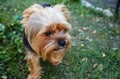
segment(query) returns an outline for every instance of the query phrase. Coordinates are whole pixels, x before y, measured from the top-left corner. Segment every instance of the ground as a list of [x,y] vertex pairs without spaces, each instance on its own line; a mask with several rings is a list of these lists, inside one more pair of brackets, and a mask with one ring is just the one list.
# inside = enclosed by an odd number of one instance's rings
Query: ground
[[[53,5],[58,3],[62,3],[64,2],[71,12],[72,18],[72,29],[70,33],[72,37],[72,46],[63,60],[63,63],[57,66],[52,66],[48,61],[44,62],[40,59],[41,64],[44,72],[43,77],[43,79],[120,79],[120,28],[119,30],[120,26],[119,24],[114,22],[112,17],[109,18],[104,15],[100,12],[85,7],[81,5],[80,1],[78,0],[73,1],[73,0],[46,0],[44,1],[48,1]],[[7,79],[26,79],[28,73],[27,68],[26,62],[24,59],[25,56],[24,49],[22,42],[22,30],[23,30],[20,23],[19,22],[22,18],[22,13],[24,9],[25,9],[34,3],[40,3],[40,0],[1,0],[0,3],[0,78],[7,77],[9,78]]]

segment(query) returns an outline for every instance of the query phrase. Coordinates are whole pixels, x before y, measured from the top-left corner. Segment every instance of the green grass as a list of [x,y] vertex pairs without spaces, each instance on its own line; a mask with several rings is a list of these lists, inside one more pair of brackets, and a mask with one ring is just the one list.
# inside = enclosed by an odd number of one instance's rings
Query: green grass
[[[40,62],[44,72],[43,77],[42,79],[116,79],[120,77],[120,29],[120,25],[116,23],[113,22],[113,18],[109,18],[104,15],[100,12],[95,11],[89,8],[84,7],[80,4],[79,0],[74,1],[66,0],[46,0],[44,1],[48,1],[52,4],[63,3],[68,7],[71,12],[72,18],[72,23],[71,21],[72,27],[71,34],[73,43],[71,48],[63,60],[63,63],[57,66],[56,67],[51,65],[48,61],[44,62],[43,62],[41,58]],[[6,76],[10,79],[26,79],[28,73],[27,68],[26,62],[24,59],[25,56],[24,49],[22,42],[22,28],[20,23],[19,22],[22,17],[22,13],[24,9],[25,9],[34,3],[39,3],[42,1],[36,0],[1,0],[0,3],[0,78],[2,78],[2,76]]]

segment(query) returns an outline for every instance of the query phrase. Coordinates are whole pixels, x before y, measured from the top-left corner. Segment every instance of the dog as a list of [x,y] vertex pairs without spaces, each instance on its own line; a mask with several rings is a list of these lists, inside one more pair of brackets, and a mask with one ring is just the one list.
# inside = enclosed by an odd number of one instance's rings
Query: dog
[[61,63],[63,58],[65,55],[67,51],[71,46],[71,35],[70,37],[69,31],[71,30],[71,26],[70,21],[71,21],[70,12],[64,4],[58,4],[54,6],[52,6],[48,4],[38,5],[40,4],[35,4],[31,6],[30,7],[23,11],[23,18],[21,21],[21,23],[23,27],[24,31],[24,36],[23,40],[26,51],[26,56],[25,58],[27,62],[28,66],[29,74],[27,78],[28,79],[41,79],[42,71],[39,62],[39,58],[42,58],[44,61],[47,60],[51,63],[56,66],[57,65]]

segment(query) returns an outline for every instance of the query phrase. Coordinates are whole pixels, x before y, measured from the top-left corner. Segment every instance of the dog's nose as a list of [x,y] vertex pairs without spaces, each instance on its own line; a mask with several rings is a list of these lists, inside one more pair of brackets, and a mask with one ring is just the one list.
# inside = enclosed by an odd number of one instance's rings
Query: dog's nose
[[62,39],[61,38],[58,42],[59,45],[63,47],[66,45],[66,41]]

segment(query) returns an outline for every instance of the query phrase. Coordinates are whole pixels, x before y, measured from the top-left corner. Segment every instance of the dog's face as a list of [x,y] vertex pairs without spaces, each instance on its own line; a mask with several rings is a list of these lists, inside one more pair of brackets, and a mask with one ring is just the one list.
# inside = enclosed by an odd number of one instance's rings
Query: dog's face
[[57,24],[53,24],[46,27],[44,31],[42,29],[42,33],[40,30],[39,32],[32,40],[32,45],[34,46],[34,50],[35,48],[38,53],[39,51],[39,55],[45,60],[47,59],[48,60],[55,65],[56,65],[61,62],[61,61],[64,56],[66,51],[70,46],[71,41],[70,38],[70,34],[69,36],[68,32],[70,29],[67,25],[59,23],[55,23]]
[[[66,52],[70,47],[71,43],[71,38],[68,32],[69,32],[70,28],[71,28],[69,23],[68,11],[65,6],[61,5],[58,5],[52,8],[45,8],[45,9],[38,5],[36,6],[38,7],[32,7],[28,9],[24,12],[24,19],[22,21],[23,25],[25,29],[25,32],[28,37],[28,40],[31,46],[36,52],[37,54],[43,58],[43,60],[47,60],[51,62],[54,65],[56,65],[60,63],[64,56]],[[56,13],[54,12],[58,12],[58,14]],[[47,15],[46,13],[47,11]]]

